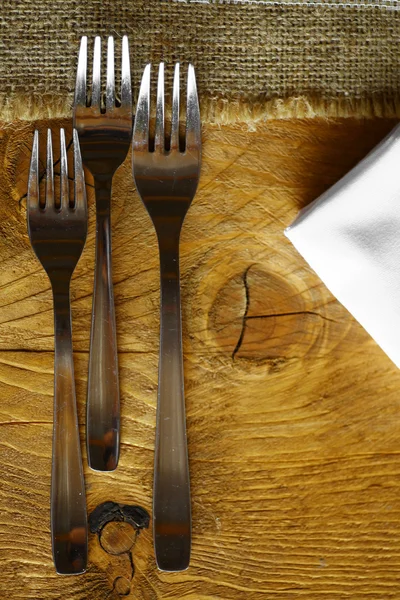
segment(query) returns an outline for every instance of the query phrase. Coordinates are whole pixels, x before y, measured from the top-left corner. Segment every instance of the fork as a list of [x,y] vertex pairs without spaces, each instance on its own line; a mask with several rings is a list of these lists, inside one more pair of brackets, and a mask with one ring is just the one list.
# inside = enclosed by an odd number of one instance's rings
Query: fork
[[137,105],[133,137],[133,173],[137,190],[152,220],[158,239],[160,262],[161,313],[160,318],[160,348],[153,501],[153,522],[155,553],[158,568],[167,571],[179,571],[187,568],[190,560],[191,540],[191,522],[190,489],[185,414],[179,272],[179,238],[184,219],[197,189],[201,160],[201,128],[199,106],[193,65],[188,66],[185,149],[181,151],[179,138],[180,84],[179,64],[175,65],[173,88],[171,130],[170,141],[165,135],[164,80],[164,64],[160,63],[158,74],[154,150],[149,150],[153,145],[150,133],[150,63],[145,67]]
[[94,470],[111,471],[117,467],[119,456],[120,422],[120,408],[116,328],[112,278],[111,237],[110,219],[112,180],[115,172],[125,159],[130,146],[132,133],[132,99],[128,41],[125,35],[122,41],[122,59],[120,101],[116,100],[114,72],[114,37],[108,37],[107,60],[107,74],[105,102],[102,101],[101,82],[101,37],[95,37],[91,95],[87,97],[86,91],[87,69],[87,37],[82,37],[78,63],[74,107],[74,126],[78,131],[83,163],[93,175],[96,200],[96,257],[90,350],[87,401],[87,449],[89,466]]
[[77,134],[73,132],[74,150],[74,203],[69,198],[68,169],[64,129],[60,129],[60,202],[56,202],[54,185],[52,138],[50,128],[47,135],[47,156],[45,198],[41,198],[39,192],[39,133],[35,130],[29,177],[27,203],[27,219],[28,231],[32,246],[50,280],[53,293],[54,305],[55,355],[54,370],[54,411],[51,498],[51,525],[53,560],[59,574],[77,574],[86,571],[87,555],[87,526],[86,503],[77,415],[74,375],[70,302],[70,283],[73,272],[84,248],[87,232],[87,214],[85,184]]

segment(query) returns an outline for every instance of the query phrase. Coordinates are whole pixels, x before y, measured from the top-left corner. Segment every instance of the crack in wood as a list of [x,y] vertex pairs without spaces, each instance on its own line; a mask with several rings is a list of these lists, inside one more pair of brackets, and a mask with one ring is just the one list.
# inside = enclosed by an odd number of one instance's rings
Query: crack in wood
[[133,559],[133,554],[132,550],[127,554],[129,554],[129,558],[131,567],[131,580],[132,580],[134,575],[135,569]]
[[300,311],[296,311],[283,313],[274,313],[263,315],[253,315],[245,317],[246,321],[252,319],[265,319],[275,317],[275,318],[280,317],[292,316],[301,315],[310,315],[317,316],[324,320],[332,322],[337,323],[337,321],[319,313],[315,311],[305,310]]
[[4,426],[23,425],[41,425],[45,424],[48,425],[52,425],[52,421],[3,421],[5,422],[0,422],[0,426]]
[[246,325],[246,320],[249,307],[250,299],[250,293],[248,284],[247,279],[248,273],[252,265],[250,265],[245,270],[242,277],[245,290],[245,298],[246,300],[244,313],[242,319],[242,326],[238,341],[232,353],[232,360],[234,360],[236,355],[240,348],[242,344],[244,336]]
[[[0,357],[3,353],[40,354],[54,354],[54,349],[50,349],[20,348],[19,349],[13,348],[0,348]],[[145,350],[133,350],[118,349],[118,355],[144,355],[148,354],[152,355],[157,354],[157,350],[153,349]],[[84,355],[89,354],[90,350],[89,349],[75,349],[74,347],[73,354],[76,355]],[[0,360],[0,364],[7,364],[9,363],[1,363]],[[22,368],[22,366],[18,366],[18,368]],[[49,336],[41,336],[44,337],[51,337]],[[206,356],[210,353],[205,353]],[[200,356],[203,354],[196,354]],[[53,337],[53,334],[50,335]]]

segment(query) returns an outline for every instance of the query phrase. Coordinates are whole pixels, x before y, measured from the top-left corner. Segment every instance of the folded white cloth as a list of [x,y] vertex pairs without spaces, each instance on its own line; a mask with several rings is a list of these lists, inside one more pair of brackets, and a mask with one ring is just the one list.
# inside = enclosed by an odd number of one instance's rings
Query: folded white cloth
[[286,229],[285,234],[330,290],[376,341],[400,369],[400,124],[361,162],[329,190],[301,211],[291,226]]

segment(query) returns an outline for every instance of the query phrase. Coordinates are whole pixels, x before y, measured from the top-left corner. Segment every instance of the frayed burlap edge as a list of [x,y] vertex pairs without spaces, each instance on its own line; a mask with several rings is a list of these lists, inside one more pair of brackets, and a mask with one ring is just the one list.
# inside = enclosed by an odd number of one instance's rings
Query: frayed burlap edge
[[[389,99],[383,96],[377,96],[369,98],[336,98],[326,99],[310,96],[301,96],[282,99],[219,97],[201,99],[201,113],[203,122],[214,124],[224,124],[243,123],[251,127],[252,123],[274,119],[338,118],[400,118],[400,95]],[[44,96],[33,99],[21,95],[10,98],[0,96],[0,121],[5,122],[10,122],[18,120],[33,121],[44,119],[70,117],[72,113],[72,106],[71,99],[62,100]]]
[[320,117],[325,118],[400,118],[400,95],[395,98],[378,97],[357,99],[343,98],[323,99],[311,96],[290,97],[285,99],[259,99],[247,100],[235,98],[217,98],[206,100],[202,103],[202,119],[206,122],[221,124],[229,124],[237,122],[251,124],[266,120],[277,119],[304,119]]

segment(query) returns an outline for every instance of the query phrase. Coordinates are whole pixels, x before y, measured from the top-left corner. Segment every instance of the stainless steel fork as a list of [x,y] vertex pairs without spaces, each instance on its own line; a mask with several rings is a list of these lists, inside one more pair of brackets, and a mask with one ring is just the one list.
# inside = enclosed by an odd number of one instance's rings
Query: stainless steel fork
[[177,571],[186,569],[189,565],[191,542],[191,515],[189,474],[186,432],[182,345],[179,270],[179,238],[184,219],[197,189],[200,171],[201,155],[201,124],[194,68],[189,64],[187,79],[186,130],[184,150],[180,150],[179,129],[179,111],[180,90],[179,63],[175,67],[173,89],[171,131],[170,140],[166,140],[164,110],[164,64],[159,65],[154,148],[150,136],[150,65],[146,66],[142,79],[135,119],[133,139],[133,174],[138,192],[153,222],[157,235],[160,255],[161,299],[160,349],[153,502],[153,521],[155,552],[158,567],[162,570]]
[[125,35],[122,41],[122,61],[120,99],[116,99],[114,72],[114,42],[112,37],[108,37],[107,64],[107,77],[105,99],[103,103],[101,88],[101,37],[95,37],[91,94],[87,97],[86,91],[87,71],[87,37],[81,39],[76,83],[74,109],[74,125],[79,135],[83,163],[94,176],[97,221],[96,240],[96,258],[87,398],[87,449],[89,466],[93,469],[103,471],[114,470],[119,462],[120,408],[116,329],[112,277],[110,216],[112,180],[115,172],[125,159],[130,146],[132,131],[132,99],[128,41]]
[[86,571],[87,555],[87,522],[85,492],[76,406],[70,307],[70,283],[73,272],[84,248],[87,232],[87,215],[85,185],[77,135],[74,130],[74,146],[75,196],[74,203],[70,204],[67,160],[64,129],[60,129],[61,150],[60,161],[60,203],[56,202],[54,190],[53,156],[51,131],[48,129],[47,146],[47,163],[45,197],[39,198],[39,141],[38,130],[34,135],[27,198],[27,220],[29,236],[34,250],[50,280],[54,299],[55,356],[53,448],[51,492],[51,523],[53,558],[57,572],[61,574],[77,574]]

